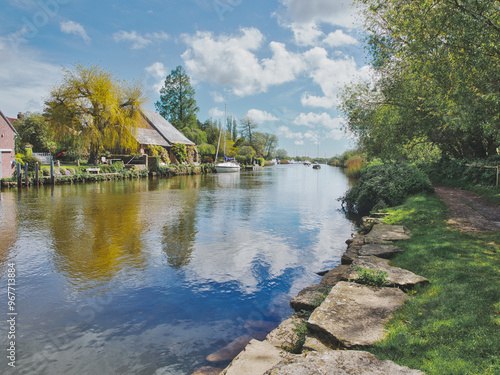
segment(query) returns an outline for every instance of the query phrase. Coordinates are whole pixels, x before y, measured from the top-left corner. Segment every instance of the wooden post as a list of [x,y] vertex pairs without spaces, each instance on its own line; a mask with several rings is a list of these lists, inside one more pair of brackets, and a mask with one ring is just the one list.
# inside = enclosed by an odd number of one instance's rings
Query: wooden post
[[55,183],[54,172],[54,163],[53,159],[51,159],[50,170],[50,178],[51,184],[54,184]]
[[25,182],[26,186],[29,186],[29,182],[28,169],[28,163],[26,162],[24,167],[25,173]]
[[35,164],[35,182],[38,187],[39,185],[39,164],[37,161]]
[[16,170],[17,178],[18,188],[21,188],[22,186],[22,167],[20,162],[19,161],[16,165]]
[[61,161],[57,160],[57,165],[58,169],[60,166],[60,162]]

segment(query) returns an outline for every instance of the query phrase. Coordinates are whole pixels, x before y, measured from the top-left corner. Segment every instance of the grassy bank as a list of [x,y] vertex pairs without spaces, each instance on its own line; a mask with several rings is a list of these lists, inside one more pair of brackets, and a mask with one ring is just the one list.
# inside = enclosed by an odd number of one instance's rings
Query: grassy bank
[[427,374],[500,374],[500,232],[472,236],[446,227],[446,205],[434,195],[422,195],[408,199],[405,204],[385,211],[392,214],[385,222],[406,225],[412,232],[412,239],[397,245],[406,251],[391,261],[392,265],[410,270],[429,279],[432,283],[413,292],[413,296],[388,324],[389,338],[369,350],[383,359],[389,359],[403,365],[422,370]]

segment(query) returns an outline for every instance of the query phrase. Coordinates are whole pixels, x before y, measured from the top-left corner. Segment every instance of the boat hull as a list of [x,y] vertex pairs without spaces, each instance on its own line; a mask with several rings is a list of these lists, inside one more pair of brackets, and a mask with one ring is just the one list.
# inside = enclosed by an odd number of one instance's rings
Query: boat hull
[[238,164],[230,163],[219,163],[221,164],[217,164],[215,167],[217,173],[223,173],[238,172],[240,171],[240,167]]

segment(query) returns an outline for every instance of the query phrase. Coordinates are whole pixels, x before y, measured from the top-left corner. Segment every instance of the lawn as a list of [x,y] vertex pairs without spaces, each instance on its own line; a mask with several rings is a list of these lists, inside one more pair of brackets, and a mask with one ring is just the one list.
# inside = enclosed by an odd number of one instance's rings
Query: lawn
[[387,340],[379,343],[369,350],[383,359],[390,359],[399,364],[422,370],[427,374],[500,374],[500,231],[477,235],[470,235],[446,228],[446,205],[434,195],[422,195],[409,199],[404,205],[385,210],[392,214],[386,219],[386,223],[406,225],[412,232],[412,239],[397,244],[406,251],[391,261],[392,265],[410,270],[429,279],[431,284],[410,292],[413,296],[387,326],[389,333]]

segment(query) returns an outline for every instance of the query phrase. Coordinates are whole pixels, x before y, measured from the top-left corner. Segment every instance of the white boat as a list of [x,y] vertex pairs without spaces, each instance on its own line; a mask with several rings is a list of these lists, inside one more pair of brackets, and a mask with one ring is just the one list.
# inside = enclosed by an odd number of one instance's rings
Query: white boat
[[229,161],[224,161],[226,162],[221,162],[216,164],[215,166],[217,173],[237,172],[241,171],[240,170],[240,165],[236,163]]
[[[220,162],[215,164],[215,168],[217,173],[239,172],[241,168],[240,169],[240,165],[235,162],[234,162],[230,160],[235,160],[233,159],[227,158],[225,154],[226,134],[224,134],[224,162]],[[217,149],[216,155],[216,159],[217,161],[220,142],[220,138],[222,133],[222,128],[220,131]],[[224,118],[225,118],[224,125],[224,129],[228,128],[227,127],[226,122],[227,118],[226,113],[226,109],[225,107]]]

